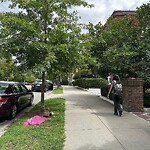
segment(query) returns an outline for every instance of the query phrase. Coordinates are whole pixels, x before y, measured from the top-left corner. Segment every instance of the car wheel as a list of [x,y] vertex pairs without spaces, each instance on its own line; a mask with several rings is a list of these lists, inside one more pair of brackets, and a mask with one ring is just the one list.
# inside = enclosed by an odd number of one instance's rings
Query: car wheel
[[16,104],[14,104],[11,111],[10,118],[11,119],[15,118],[17,113],[17,109],[18,109]]

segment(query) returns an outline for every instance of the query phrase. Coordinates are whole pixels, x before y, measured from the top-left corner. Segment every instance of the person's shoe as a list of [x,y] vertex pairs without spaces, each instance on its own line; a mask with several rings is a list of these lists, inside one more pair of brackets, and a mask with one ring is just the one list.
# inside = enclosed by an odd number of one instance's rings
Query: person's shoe
[[118,113],[114,113],[114,115],[118,116]]
[[122,111],[120,111],[119,114],[119,116],[122,116]]

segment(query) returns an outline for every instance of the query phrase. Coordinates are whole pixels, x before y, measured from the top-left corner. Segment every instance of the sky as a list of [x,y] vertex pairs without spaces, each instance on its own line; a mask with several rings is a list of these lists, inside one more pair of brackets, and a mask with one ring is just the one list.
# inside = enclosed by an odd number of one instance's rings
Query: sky
[[100,21],[103,25],[115,10],[135,10],[143,4],[146,3],[150,2],[150,0],[86,0],[88,3],[93,4],[94,4],[94,7],[90,9],[81,7],[79,9],[78,7],[79,14],[82,18],[82,20],[80,20],[84,23],[87,23],[92,22],[90,23],[96,24]]
[[[94,6],[93,8],[89,8],[79,7],[76,8],[78,12],[78,16],[81,16],[81,18],[80,22],[83,23],[89,23],[98,24],[96,23],[100,22],[104,25],[107,20],[115,10],[135,10],[143,4],[146,3],[150,2],[150,0],[85,0],[90,4],[94,4]],[[7,11],[8,11],[8,4],[6,3],[0,3],[0,12]],[[16,11],[18,10],[14,10],[12,11]]]

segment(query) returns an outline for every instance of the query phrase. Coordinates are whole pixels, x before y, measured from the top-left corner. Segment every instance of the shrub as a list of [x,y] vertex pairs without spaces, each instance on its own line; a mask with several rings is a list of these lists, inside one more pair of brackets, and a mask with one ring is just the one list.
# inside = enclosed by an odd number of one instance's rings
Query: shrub
[[63,82],[60,84],[64,85],[68,85],[68,80],[66,79],[61,81]]
[[101,94],[102,96],[107,97],[108,91],[108,86],[101,88]]
[[73,83],[74,86],[77,86],[88,89],[89,88],[102,88],[107,86],[108,85],[108,81],[106,79],[100,78],[79,78],[81,79],[76,79]]
[[144,106],[146,107],[150,107],[150,93],[144,93]]
[[150,82],[146,81],[148,82],[144,82],[144,92],[148,89],[150,89]]

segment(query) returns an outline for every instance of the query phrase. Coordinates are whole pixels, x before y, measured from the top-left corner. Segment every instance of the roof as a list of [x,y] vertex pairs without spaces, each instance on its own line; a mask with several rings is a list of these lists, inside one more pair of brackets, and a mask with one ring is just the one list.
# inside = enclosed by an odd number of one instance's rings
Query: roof
[[117,10],[113,12],[111,16],[126,16],[124,15],[135,16],[136,15],[136,11],[129,11],[131,10],[125,11]]

